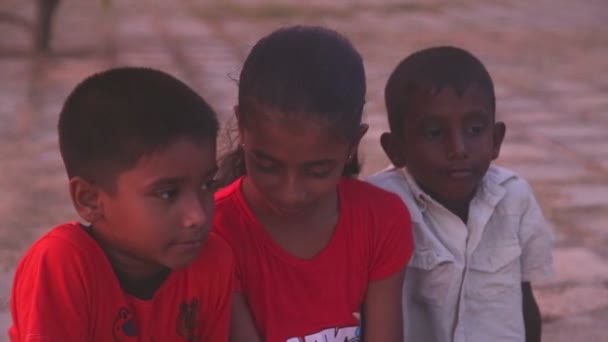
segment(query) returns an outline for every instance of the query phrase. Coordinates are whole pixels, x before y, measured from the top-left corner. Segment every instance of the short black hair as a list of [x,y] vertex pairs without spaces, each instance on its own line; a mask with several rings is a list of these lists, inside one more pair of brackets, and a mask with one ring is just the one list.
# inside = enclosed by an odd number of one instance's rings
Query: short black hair
[[[365,72],[362,57],[347,38],[332,29],[314,26],[292,26],[279,29],[260,39],[254,46],[245,60],[240,76],[238,89],[239,123],[242,127],[246,127],[249,113],[255,105],[267,106],[283,114],[298,115],[305,115],[338,128],[350,139],[355,139],[360,131],[366,91]],[[234,168],[230,180],[245,172],[242,154],[242,149],[238,149],[226,157],[221,169]],[[353,158],[345,167],[344,176],[352,176],[360,173],[360,166],[357,158]]]
[[489,73],[481,61],[471,53],[461,48],[449,46],[439,46],[425,49],[415,52],[404,59],[391,74],[385,88],[385,101],[390,129],[395,134],[401,135],[405,122],[405,116],[418,94],[436,94],[446,87],[454,89],[458,95],[462,95],[468,87],[474,84],[480,87],[488,95],[492,108],[492,113],[495,114],[496,102],[493,82]]
[[191,139],[196,142],[215,141],[218,129],[218,122],[215,113],[205,100],[184,83],[164,72],[148,68],[122,67],[97,73],[85,79],[70,94],[64,104],[59,117],[58,126],[60,150],[69,179],[77,176],[98,183],[109,190],[113,189],[115,178],[119,173],[134,167],[141,157],[183,138]]

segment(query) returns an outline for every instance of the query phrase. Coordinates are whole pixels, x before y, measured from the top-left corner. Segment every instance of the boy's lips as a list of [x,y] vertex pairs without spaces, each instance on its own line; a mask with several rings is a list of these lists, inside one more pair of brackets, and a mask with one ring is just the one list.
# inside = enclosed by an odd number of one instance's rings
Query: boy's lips
[[446,171],[446,175],[451,178],[456,179],[467,179],[472,177],[473,175],[473,170],[470,168],[451,168]]
[[174,245],[183,246],[188,246],[200,244],[201,240],[191,240],[189,241],[185,241],[175,242]]
[[304,211],[305,209],[305,207],[304,206],[292,207],[281,207],[275,206],[275,211],[276,211],[285,215],[293,215],[298,214]]
[[205,235],[201,235],[190,239],[179,240],[172,243],[172,245],[189,247],[187,246],[195,246],[201,244],[205,237]]

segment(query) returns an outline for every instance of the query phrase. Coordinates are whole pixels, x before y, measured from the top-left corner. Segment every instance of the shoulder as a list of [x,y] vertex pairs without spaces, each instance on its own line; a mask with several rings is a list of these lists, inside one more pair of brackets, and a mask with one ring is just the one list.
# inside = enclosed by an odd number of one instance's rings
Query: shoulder
[[368,182],[369,182],[389,192],[396,194],[407,207],[414,220],[419,221],[421,214],[417,206],[414,193],[407,178],[406,179],[407,170],[393,167],[389,167],[384,170],[373,175],[368,178]]
[[403,207],[402,202],[397,194],[388,190],[379,187],[374,184],[355,179],[344,179],[341,183],[342,196],[349,200],[353,206],[362,208],[360,209],[367,208],[375,210],[380,210],[381,212],[388,211]]
[[215,208],[213,220],[213,231],[229,242],[232,242],[232,238],[240,235],[245,227],[244,220],[248,213],[244,209],[246,205],[240,191],[242,177],[229,185],[219,190],[215,195]]
[[347,207],[344,212],[348,213],[350,222],[361,226],[368,230],[375,232],[382,231],[378,227],[385,227],[396,223],[400,224],[405,221],[410,221],[410,215],[407,207],[397,194],[387,191],[369,183],[354,179],[344,179],[341,183],[341,201]]
[[499,191],[504,193],[502,197],[501,204],[502,207],[507,207],[511,210],[517,209],[522,210],[528,207],[532,202],[536,202],[533,190],[527,180],[510,169],[498,166],[491,166],[488,171],[484,179],[484,185],[486,189],[491,192]]
[[368,177],[367,181],[372,184],[376,186],[391,192],[397,193],[401,191],[408,190],[407,182],[405,178],[404,170],[400,169],[390,166],[379,172],[372,175]]
[[75,223],[68,223],[57,226],[39,239],[28,249],[23,259],[25,261],[43,261],[41,260],[56,262],[60,263],[64,261],[74,260],[79,261],[101,250],[97,244],[86,232],[79,224]]
[[222,207],[228,205],[235,200],[238,196],[240,188],[242,181],[241,177],[230,184],[220,189],[215,193],[214,198],[216,206]]
[[242,181],[241,177],[229,185],[216,192],[214,199],[215,208],[213,221],[214,229],[216,232],[223,236],[225,228],[233,228],[241,225],[238,223],[245,214],[243,209],[244,199],[240,191]]
[[78,223],[68,223],[56,227],[33,244],[21,260],[15,274],[15,284],[17,289],[26,283],[67,284],[78,286],[92,282],[98,272],[102,272],[106,269],[107,261],[105,255],[99,246],[84,230]]

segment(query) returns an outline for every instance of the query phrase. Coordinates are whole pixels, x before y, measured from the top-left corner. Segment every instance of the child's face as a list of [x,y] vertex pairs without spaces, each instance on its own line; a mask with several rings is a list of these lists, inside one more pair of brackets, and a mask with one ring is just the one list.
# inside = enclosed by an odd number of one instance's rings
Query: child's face
[[120,174],[115,181],[115,190],[113,194],[101,193],[100,200],[103,206],[103,217],[94,225],[98,232],[110,247],[144,262],[172,268],[184,267],[198,255],[202,243],[209,233],[213,214],[213,183],[217,168],[215,142],[195,143],[188,140],[179,140],[149,155],[142,157],[135,167]]
[[403,138],[392,135],[388,138],[383,136],[383,146],[394,164],[404,164],[420,186],[433,197],[441,203],[445,201],[467,201],[471,199],[478,185],[488,169],[491,161],[498,157],[499,151],[505,132],[505,124],[495,121],[491,102],[486,92],[472,84],[461,97],[450,86],[433,96],[422,96],[407,114],[403,129]]
[[241,129],[241,141],[243,145],[248,178],[269,209],[277,215],[283,217],[291,217],[311,212],[322,200],[334,195],[345,165],[350,155],[356,151],[358,142],[347,139],[344,133],[325,124],[305,119],[279,119],[285,114],[266,111],[262,114],[249,114],[246,128]]

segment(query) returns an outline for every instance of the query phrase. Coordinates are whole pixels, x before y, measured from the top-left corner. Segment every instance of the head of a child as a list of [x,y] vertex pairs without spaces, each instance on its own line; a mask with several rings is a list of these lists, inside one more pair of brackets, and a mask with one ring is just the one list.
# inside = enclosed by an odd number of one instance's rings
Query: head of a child
[[[241,144],[236,152],[242,160],[242,169],[236,173],[247,173],[247,179],[261,199],[279,214],[286,215],[301,213],[319,203],[331,193],[335,193],[340,178],[356,175],[359,171],[357,156],[358,145],[368,126],[361,123],[366,91],[365,74],[361,56],[347,39],[335,31],[318,27],[295,26],[277,30],[257,42],[246,59],[240,75],[238,101],[235,111],[237,117]],[[219,169],[234,167],[233,165],[222,165]]]
[[399,64],[390,77],[385,89],[385,100],[391,132],[383,134],[380,143],[395,167],[406,167],[421,188],[441,203],[468,203],[488,169],[491,161],[497,158],[506,130],[504,123],[495,121],[495,95],[492,79],[481,61],[467,51],[455,47],[444,46],[425,49],[408,56]]
[[217,169],[216,158],[216,140],[218,125],[215,113],[205,101],[185,84],[164,72],[143,68],[117,68],[93,75],[78,85],[68,97],[60,114],[58,126],[61,153],[70,182],[70,192],[75,208],[83,219],[91,223],[92,234],[111,257],[138,261],[138,266],[178,268],[184,266],[196,257],[210,229],[213,210],[214,177]]

